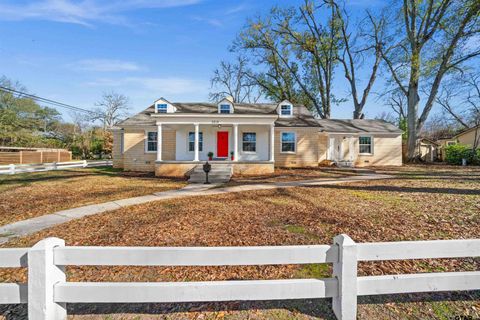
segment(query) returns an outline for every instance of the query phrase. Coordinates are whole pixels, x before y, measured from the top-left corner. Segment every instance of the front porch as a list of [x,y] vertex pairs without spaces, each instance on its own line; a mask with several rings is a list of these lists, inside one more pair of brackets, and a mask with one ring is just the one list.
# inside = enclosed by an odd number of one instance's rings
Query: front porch
[[[218,115],[211,115],[207,118],[200,116],[191,116],[192,122],[185,123],[186,118],[179,119],[171,115],[160,116],[157,122],[156,139],[146,143],[154,144],[156,151],[155,172],[157,176],[185,176],[197,166],[202,164],[209,160],[212,165],[219,164],[232,166],[232,172],[236,174],[258,174],[271,173],[274,169],[275,137],[274,122],[275,118],[270,115],[253,116],[220,114]],[[162,149],[166,146],[163,140],[163,130],[175,131],[174,140],[169,142],[175,151]],[[171,155],[164,158],[164,153]]]

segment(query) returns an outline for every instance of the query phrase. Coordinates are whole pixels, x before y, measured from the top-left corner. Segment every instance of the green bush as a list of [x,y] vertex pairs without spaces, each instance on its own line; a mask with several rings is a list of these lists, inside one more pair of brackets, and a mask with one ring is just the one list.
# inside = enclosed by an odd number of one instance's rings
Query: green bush
[[[468,146],[460,144],[454,144],[456,145],[447,146],[445,149],[445,156],[446,162],[449,164],[460,165],[462,164],[462,159],[467,159],[467,164],[472,164],[476,158],[474,154],[472,149]],[[477,153],[478,155],[478,151],[477,149]]]

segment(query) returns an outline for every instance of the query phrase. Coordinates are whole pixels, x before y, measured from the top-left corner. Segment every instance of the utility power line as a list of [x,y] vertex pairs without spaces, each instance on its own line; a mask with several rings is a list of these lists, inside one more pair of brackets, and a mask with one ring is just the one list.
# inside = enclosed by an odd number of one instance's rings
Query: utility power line
[[74,106],[53,100],[45,98],[40,97],[35,95],[5,87],[1,86],[0,85],[0,90],[9,93],[19,95],[17,96],[27,97],[33,100],[40,102],[45,103],[70,110],[77,112],[81,112],[90,114],[97,115],[97,113],[93,111]]

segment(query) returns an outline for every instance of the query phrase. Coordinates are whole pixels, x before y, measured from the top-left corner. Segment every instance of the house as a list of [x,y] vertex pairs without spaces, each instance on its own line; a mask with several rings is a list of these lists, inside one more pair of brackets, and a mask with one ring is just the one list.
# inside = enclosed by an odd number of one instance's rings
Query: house
[[441,160],[445,160],[445,147],[452,145],[459,144],[465,145],[474,148],[472,147],[478,148],[480,145],[480,125],[464,130],[455,135],[438,139],[437,142],[439,145],[439,156]]
[[162,97],[145,110],[119,123],[113,130],[113,159],[115,167],[133,171],[154,171],[157,176],[183,176],[200,164],[209,159],[208,152],[213,153],[212,164],[229,164],[233,173],[246,174],[261,174],[273,172],[275,167],[316,167],[324,160],[361,166],[402,165],[401,130],[386,122],[379,120],[317,120],[306,107],[285,101],[278,103],[259,103],[255,104],[235,103],[226,98],[218,103],[172,103]]
[[440,144],[434,141],[427,138],[421,138],[417,140],[417,145],[419,153],[420,159],[425,162],[433,162],[438,160],[439,158],[439,150]]

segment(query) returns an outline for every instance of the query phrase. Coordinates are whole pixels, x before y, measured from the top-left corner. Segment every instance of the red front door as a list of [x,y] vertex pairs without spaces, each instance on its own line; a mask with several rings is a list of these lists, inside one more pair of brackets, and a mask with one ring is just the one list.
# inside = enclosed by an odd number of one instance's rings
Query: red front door
[[217,134],[217,157],[221,158],[225,158],[228,157],[228,131],[218,131]]

